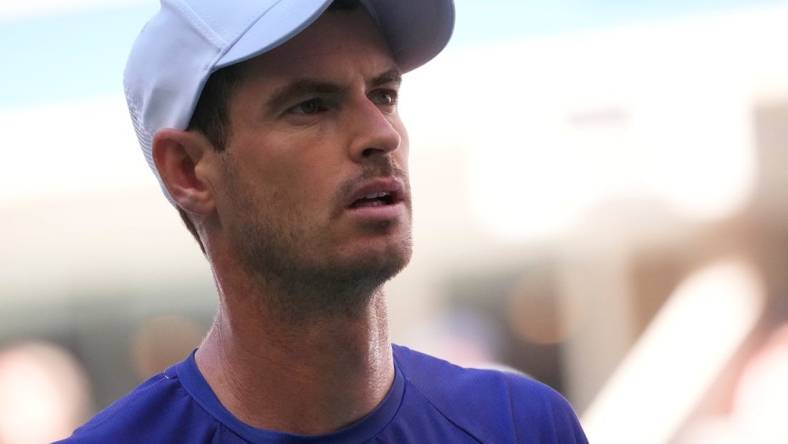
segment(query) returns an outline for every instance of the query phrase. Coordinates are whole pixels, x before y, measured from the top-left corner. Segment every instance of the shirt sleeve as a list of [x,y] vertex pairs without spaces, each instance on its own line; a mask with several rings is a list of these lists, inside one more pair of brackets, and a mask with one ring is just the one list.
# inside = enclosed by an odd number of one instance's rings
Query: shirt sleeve
[[514,395],[511,400],[517,438],[517,442],[529,442],[567,444],[588,444],[587,438],[573,409],[568,401],[559,393],[545,384],[517,376],[511,375],[509,382],[512,388],[510,393]]

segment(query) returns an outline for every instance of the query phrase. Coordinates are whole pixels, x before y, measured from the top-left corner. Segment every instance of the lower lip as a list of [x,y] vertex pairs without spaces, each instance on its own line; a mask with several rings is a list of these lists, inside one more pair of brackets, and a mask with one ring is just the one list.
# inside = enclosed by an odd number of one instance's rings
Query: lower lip
[[358,217],[366,219],[383,220],[387,220],[396,219],[405,213],[405,206],[403,202],[399,202],[395,204],[372,206],[368,206],[353,208],[348,208],[348,212],[355,217]]

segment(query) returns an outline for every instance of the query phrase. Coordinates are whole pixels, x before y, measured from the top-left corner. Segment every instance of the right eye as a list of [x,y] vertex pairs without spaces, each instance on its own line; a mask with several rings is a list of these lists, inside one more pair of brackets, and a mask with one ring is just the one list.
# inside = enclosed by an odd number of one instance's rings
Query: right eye
[[289,108],[287,112],[293,114],[308,115],[320,113],[328,110],[328,106],[323,99],[319,98],[314,98],[302,102],[290,108]]

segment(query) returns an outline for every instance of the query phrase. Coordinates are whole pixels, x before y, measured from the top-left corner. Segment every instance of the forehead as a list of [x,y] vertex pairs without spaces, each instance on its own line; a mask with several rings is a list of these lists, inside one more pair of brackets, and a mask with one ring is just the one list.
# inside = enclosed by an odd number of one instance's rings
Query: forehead
[[383,36],[366,11],[362,7],[351,11],[328,11],[302,32],[284,44],[247,62],[245,70],[270,78],[300,76],[318,77],[353,73],[369,70],[370,76],[397,66]]

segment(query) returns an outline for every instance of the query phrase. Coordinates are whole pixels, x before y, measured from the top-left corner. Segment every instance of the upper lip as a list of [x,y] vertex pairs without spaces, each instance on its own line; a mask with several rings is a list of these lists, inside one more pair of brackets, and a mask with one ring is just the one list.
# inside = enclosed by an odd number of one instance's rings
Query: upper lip
[[372,195],[380,193],[386,193],[390,196],[392,204],[396,204],[405,200],[405,193],[403,183],[394,177],[384,177],[371,180],[364,183],[355,189],[348,199],[347,206],[349,207],[359,200]]

